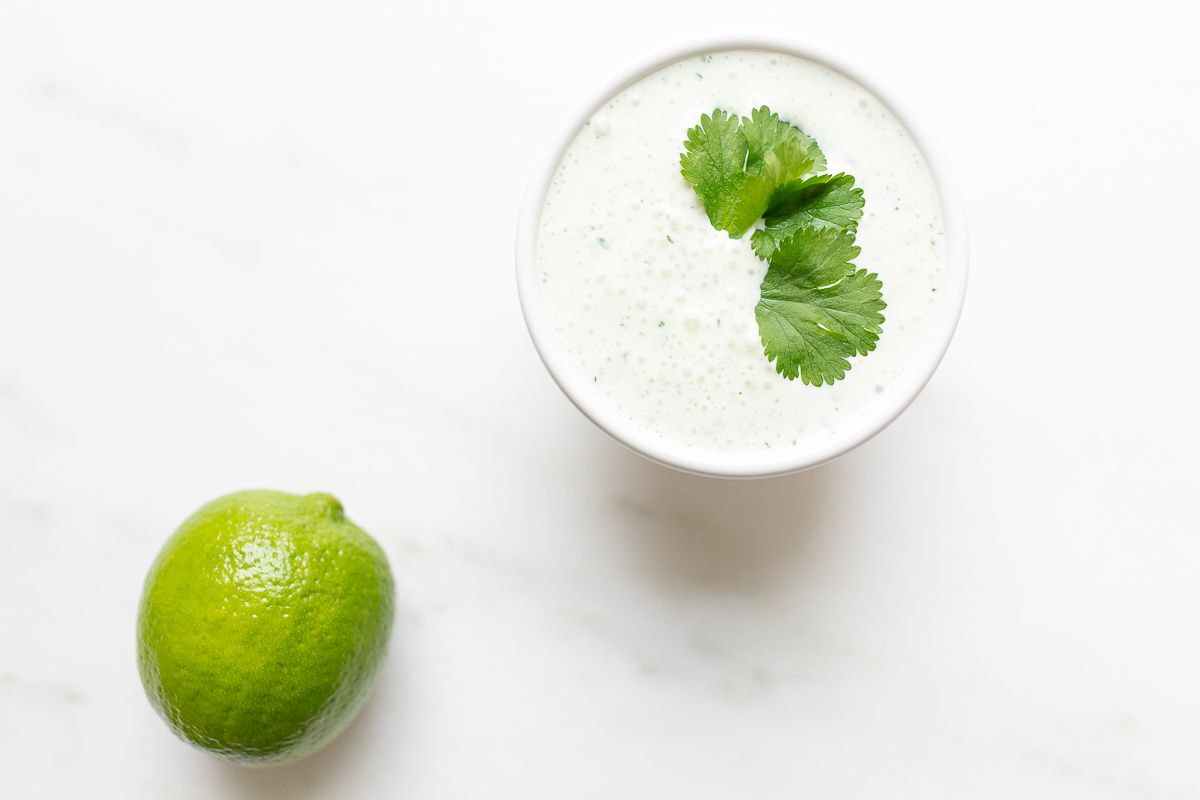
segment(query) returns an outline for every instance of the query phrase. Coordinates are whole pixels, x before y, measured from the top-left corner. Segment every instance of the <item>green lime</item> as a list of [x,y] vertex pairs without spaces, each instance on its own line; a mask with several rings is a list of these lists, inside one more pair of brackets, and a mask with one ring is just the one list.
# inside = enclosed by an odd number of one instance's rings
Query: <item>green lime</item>
[[341,504],[327,493],[299,496],[271,491],[245,491],[210,502],[186,520],[164,546],[147,575],[139,610],[138,655],[141,677],[151,703],[178,735],[212,754],[244,763],[270,763],[294,760],[321,748],[347,726],[367,697],[373,677],[384,656],[392,622],[393,586],[387,558],[371,537],[344,517]]

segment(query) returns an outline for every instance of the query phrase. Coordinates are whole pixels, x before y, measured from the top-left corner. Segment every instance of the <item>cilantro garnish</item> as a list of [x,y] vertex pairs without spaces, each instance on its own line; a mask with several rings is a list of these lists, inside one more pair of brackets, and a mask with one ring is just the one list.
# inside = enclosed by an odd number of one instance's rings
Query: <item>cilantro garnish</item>
[[717,108],[688,131],[680,161],[682,176],[693,185],[713,226],[738,239],[762,218],[765,224],[750,237],[754,252],[769,264],[755,313],[766,356],[783,376],[818,387],[844,378],[852,355],[865,355],[874,349],[884,320],[880,281],[876,275],[855,267],[853,261],[861,250],[854,244],[857,225],[863,214],[864,198],[850,174],[825,175],[826,158],[813,139],[763,106],[740,118]]

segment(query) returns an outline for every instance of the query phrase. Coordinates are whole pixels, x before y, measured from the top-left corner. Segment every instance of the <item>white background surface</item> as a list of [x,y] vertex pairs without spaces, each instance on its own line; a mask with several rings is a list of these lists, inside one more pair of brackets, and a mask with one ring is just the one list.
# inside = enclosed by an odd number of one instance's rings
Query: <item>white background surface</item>
[[[1196,514],[1198,83],[1191,3],[645,3],[63,3],[0,2],[0,794],[6,798],[890,798],[1193,798],[1200,795],[1200,542]],[[520,322],[511,260],[516,208],[547,124],[557,125],[597,83],[677,38],[758,30],[815,42],[894,88],[949,144],[972,224],[972,284],[958,337],[927,391],[886,433],[831,466],[786,480],[722,484],[667,472],[624,452],[579,415],[546,377]],[[293,767],[249,772],[216,762],[174,739],[144,699],[133,660],[134,614],[143,575],[165,536],[200,503],[249,486],[333,491],[391,555],[401,609],[387,666],[361,719],[330,749]]]

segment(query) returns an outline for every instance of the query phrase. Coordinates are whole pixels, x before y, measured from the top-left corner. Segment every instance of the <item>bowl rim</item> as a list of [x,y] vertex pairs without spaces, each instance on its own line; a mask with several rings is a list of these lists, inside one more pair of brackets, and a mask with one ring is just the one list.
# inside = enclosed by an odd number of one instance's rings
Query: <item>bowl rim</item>
[[[526,191],[517,226],[516,263],[518,295],[525,323],[536,352],[560,390],[588,419],[627,448],[660,465],[696,475],[725,478],[762,478],[786,475],[819,466],[855,449],[882,431],[908,408],[932,377],[945,354],[956,329],[964,303],[968,276],[968,246],[966,222],[953,181],[947,172],[935,139],[917,125],[891,90],[816,47],[771,36],[693,39],[664,48],[603,82],[558,129]],[[671,64],[699,55],[732,50],[753,50],[779,53],[815,62],[849,78],[879,99],[905,127],[924,157],[938,191],[944,223],[946,284],[938,315],[927,338],[929,342],[889,392],[890,402],[877,404],[877,410],[853,426],[808,448],[727,452],[678,444],[653,434],[605,405],[571,369],[540,307],[536,277],[536,244],[541,212],[547,192],[561,159],[587,121],[610,99],[643,78]]]

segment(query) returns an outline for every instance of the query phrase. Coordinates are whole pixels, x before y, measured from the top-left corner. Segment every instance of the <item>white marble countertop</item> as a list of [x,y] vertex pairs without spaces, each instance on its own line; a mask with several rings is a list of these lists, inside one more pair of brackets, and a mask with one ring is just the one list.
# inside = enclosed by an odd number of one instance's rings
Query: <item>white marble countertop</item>
[[[1197,12],[1185,3],[754,3],[599,3],[72,3],[8,1],[0,4],[0,796],[140,798],[650,799],[787,798],[1194,798],[1200,795],[1200,526],[1196,519],[1198,262],[1185,237],[1196,228]],[[780,481],[724,484],[670,473],[623,451],[580,416],[550,382],[528,342],[516,301],[511,255],[517,205],[546,124],[558,125],[583,91],[678,36],[723,33],[722,19],[811,40],[886,78],[951,145],[972,226],[972,284],[959,334],[940,371],[910,411],[878,438],[827,468]],[[397,576],[400,611],[389,660],[363,717],[327,751],[292,767],[250,772],[216,762],[174,739],[144,699],[133,659],[134,615],[142,578],[163,539],[202,501],[251,486],[334,492],[387,549]]]

